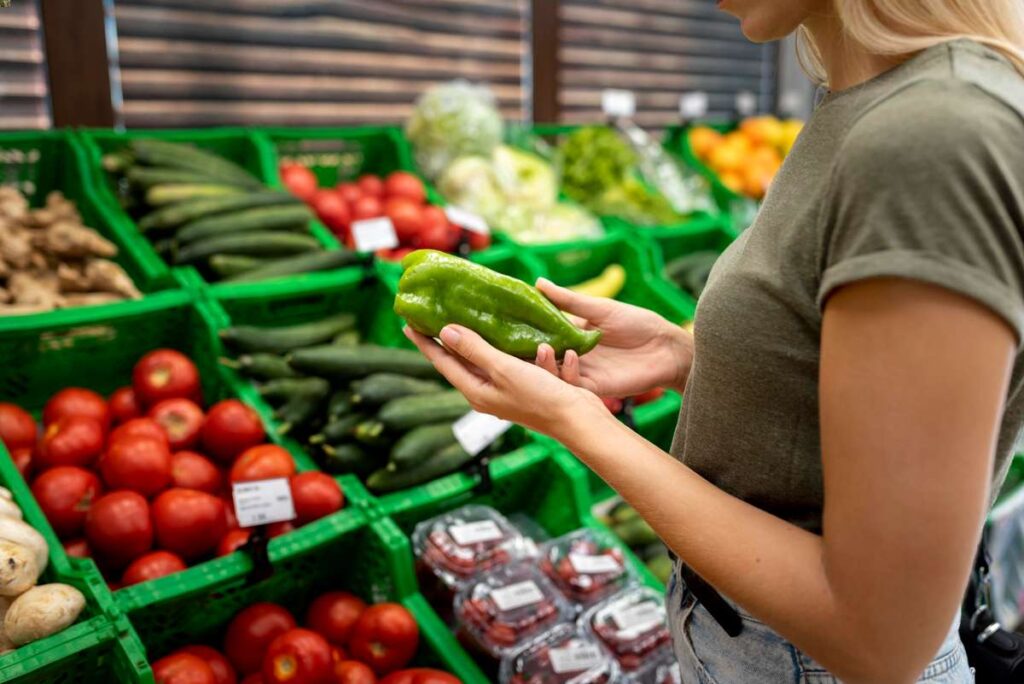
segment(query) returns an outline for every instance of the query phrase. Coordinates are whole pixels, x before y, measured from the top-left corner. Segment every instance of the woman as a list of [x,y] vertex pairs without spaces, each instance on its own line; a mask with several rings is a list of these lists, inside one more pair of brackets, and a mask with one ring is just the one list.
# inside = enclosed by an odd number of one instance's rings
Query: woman
[[[559,368],[549,347],[539,348],[535,365],[503,355],[467,329],[449,325],[440,335],[444,346],[411,331],[406,333],[477,409],[511,419],[560,440],[637,508],[681,560],[667,599],[684,682],[730,684],[789,682],[969,682],[972,678],[954,627],[983,521],[1024,418],[1024,366],[1021,355],[1024,296],[1024,22],[1020,0],[719,0],[718,6],[740,18],[745,35],[757,41],[781,38],[800,27],[830,88],[780,172],[753,226],[720,257],[698,307],[694,339],[653,314],[621,304],[577,295],[541,280],[537,285],[557,305],[604,332],[601,346],[581,359],[569,352]],[[604,409],[597,395],[632,395],[659,385],[687,391],[671,456],[629,431]],[[694,572],[729,601],[724,612],[693,597]],[[707,611],[710,606],[730,629],[728,605],[739,609],[741,632],[732,639]]]

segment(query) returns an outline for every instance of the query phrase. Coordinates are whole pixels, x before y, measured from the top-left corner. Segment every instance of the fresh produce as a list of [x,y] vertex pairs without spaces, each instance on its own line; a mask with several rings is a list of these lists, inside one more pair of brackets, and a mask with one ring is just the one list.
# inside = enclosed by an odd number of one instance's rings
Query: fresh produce
[[142,411],[135,396],[134,389],[130,386],[120,388],[112,393],[108,400],[108,404],[111,414],[111,418],[114,423],[122,423],[132,419],[142,417]]
[[616,499],[606,515],[602,516],[602,522],[625,544],[630,547],[660,581],[667,583],[672,570],[672,564],[667,549],[655,532],[633,507],[620,499]]
[[193,362],[180,352],[170,349],[158,349],[144,355],[136,364],[133,369],[132,379],[135,396],[140,405],[148,409],[164,399],[186,398],[198,401],[201,394],[199,371]]
[[232,666],[225,656],[215,649],[211,647],[202,645],[193,645],[179,649],[178,653],[187,653],[198,657],[202,659],[212,671],[217,684],[234,684],[237,680],[236,675]]
[[348,650],[353,657],[369,665],[377,675],[384,675],[404,667],[411,659],[415,653],[419,642],[419,629],[415,619],[404,607],[396,603],[381,603],[369,607],[361,614],[354,627],[347,645]]
[[187,566],[184,560],[176,554],[166,551],[160,550],[150,552],[137,558],[126,568],[121,580],[122,586],[129,586],[185,570]]
[[177,554],[186,560],[193,561],[211,554],[228,529],[224,510],[225,502],[216,496],[195,490],[172,488],[161,493],[152,503],[153,526],[157,543],[163,548]]
[[307,629],[297,628],[286,631],[275,638],[268,647],[264,657],[261,673],[265,684],[284,684],[292,682],[315,684],[319,682],[325,682],[330,675],[332,668],[331,647],[321,635]]
[[48,194],[44,208],[30,209],[26,198],[15,188],[3,185],[0,189],[0,316],[35,313],[54,309],[107,303],[127,299],[137,299],[142,296],[127,273],[112,258],[117,255],[118,247],[84,224],[74,204],[57,191]]
[[55,583],[32,587],[13,600],[4,616],[3,631],[7,639],[17,646],[41,639],[61,631],[73,624],[85,607],[85,598],[79,590],[68,585]]
[[589,684],[604,684],[618,680],[619,669],[615,659],[601,649],[595,640],[570,625],[561,625],[551,630],[525,649],[502,661],[499,680],[507,684],[533,684],[541,682],[553,684],[571,684],[577,682]]
[[88,511],[85,523],[85,533],[91,550],[99,555],[109,567],[120,568],[149,550],[153,542],[153,527],[150,517],[149,505],[145,498],[136,492],[124,490],[109,493],[96,500]]
[[24,448],[32,448],[37,440],[37,426],[35,421],[29,413],[20,407],[12,403],[2,402],[0,406],[0,440],[9,451]]
[[665,277],[696,298],[700,297],[706,284],[712,268],[720,255],[718,251],[706,250],[683,255],[670,261],[665,265],[664,272]]
[[773,178],[794,144],[803,126],[802,122],[795,120],[781,121],[771,116],[758,116],[742,120],[737,129],[724,134],[706,126],[695,126],[688,131],[689,144],[696,157],[711,168],[718,176],[723,184],[731,190],[759,200],[763,198]]
[[614,263],[608,266],[596,277],[571,286],[570,289],[580,294],[599,297],[614,298],[621,292],[626,282],[626,271],[620,264]]
[[36,530],[22,520],[12,517],[0,518],[0,539],[15,543],[25,547],[32,553],[41,573],[48,565],[48,547],[42,535]]
[[20,544],[0,538],[0,597],[12,597],[20,595],[36,584],[41,571],[38,561],[32,550]]
[[106,401],[99,394],[83,388],[72,387],[60,391],[53,395],[45,404],[42,415],[44,425],[48,426],[63,418],[78,417],[90,418],[99,422],[105,431],[109,426],[110,420],[110,413]]
[[534,358],[539,344],[550,343],[559,359],[570,348],[583,355],[595,346],[600,338],[600,331],[584,331],[577,328],[545,297],[535,288],[515,278],[494,272],[482,266],[433,250],[420,250],[403,259],[403,273],[395,303],[395,312],[406,320],[415,330],[435,338],[444,326],[451,323],[458,323],[476,331],[490,343],[506,353],[525,358]]
[[103,449],[104,431],[102,424],[95,419],[83,416],[67,416],[48,425],[36,451],[36,464],[42,468],[64,465],[89,466],[95,461]]
[[672,649],[663,596],[649,588],[635,588],[616,595],[589,610],[579,622],[615,656],[622,670],[628,673],[639,669],[647,660],[655,658],[658,653]]
[[245,450],[261,443],[265,440],[265,432],[258,414],[250,407],[235,399],[229,399],[216,403],[209,411],[201,432],[202,446],[209,455],[223,463],[230,462]]
[[622,552],[592,531],[583,529],[545,543],[541,550],[540,569],[562,593],[579,607],[588,607],[621,590],[631,579]]
[[333,591],[321,595],[312,602],[306,612],[305,621],[307,627],[322,635],[332,644],[343,647],[348,643],[357,622],[368,606],[363,600],[352,594],[342,591]]
[[94,502],[102,494],[103,488],[99,478],[92,472],[83,468],[71,466],[59,466],[47,470],[39,475],[32,484],[31,492],[56,533],[63,538],[71,538],[80,534],[84,527],[87,512]]
[[270,603],[256,603],[238,613],[229,624],[225,635],[224,650],[227,657],[239,674],[247,675],[261,670],[265,652],[276,637],[296,627],[296,622],[290,612],[280,606]]
[[146,497],[152,497],[167,487],[172,482],[172,468],[171,453],[166,443],[149,437],[124,437],[111,443],[99,464],[99,469],[104,481],[111,489],[136,491]]
[[170,655],[157,661],[153,664],[153,673],[156,684],[216,684],[216,676],[206,661],[197,655],[182,652]]

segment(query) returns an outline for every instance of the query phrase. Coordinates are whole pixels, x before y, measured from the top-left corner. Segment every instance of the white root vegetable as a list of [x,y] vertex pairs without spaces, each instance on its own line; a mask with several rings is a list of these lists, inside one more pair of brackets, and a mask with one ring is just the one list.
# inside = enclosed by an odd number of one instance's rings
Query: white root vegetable
[[13,650],[15,647],[14,643],[10,640],[3,628],[3,622],[7,611],[13,599],[4,597],[0,597],[0,654]]
[[88,279],[93,291],[114,293],[127,298],[136,299],[141,298],[141,293],[135,286],[131,279],[121,266],[114,262],[101,259],[91,259],[86,262],[84,269],[84,275]]
[[29,547],[6,540],[0,540],[0,596],[11,597],[18,596],[33,587],[38,580],[41,570],[35,556]]
[[9,489],[5,487],[0,486],[0,498],[5,499],[9,501],[13,501],[13,496]]
[[85,598],[76,588],[63,584],[47,584],[33,587],[17,598],[10,606],[4,618],[3,624],[6,635],[17,647],[59,632],[73,624],[85,607]]
[[48,561],[48,546],[41,534],[25,522],[12,518],[0,518],[0,540],[7,540],[28,547],[34,554],[41,572],[46,568]]
[[10,499],[0,496],[0,518],[11,518],[19,520],[22,520],[23,516],[21,509]]
[[37,247],[50,254],[70,258],[97,257],[111,257],[117,254],[116,245],[101,236],[93,230],[67,220],[62,220],[36,233],[33,242]]

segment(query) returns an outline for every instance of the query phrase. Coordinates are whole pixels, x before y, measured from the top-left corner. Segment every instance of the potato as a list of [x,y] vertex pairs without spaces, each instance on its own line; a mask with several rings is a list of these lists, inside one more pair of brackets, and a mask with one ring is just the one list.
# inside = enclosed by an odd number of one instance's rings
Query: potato
[[21,509],[12,501],[8,499],[0,497],[0,517],[7,517],[19,520],[23,517]]
[[12,599],[4,597],[0,597],[0,654],[13,650],[15,647],[12,641],[7,636],[3,628],[3,621]]
[[0,540],[0,596],[13,597],[20,595],[36,584],[41,571],[37,560],[31,549],[20,544],[6,540]]
[[30,589],[13,601],[4,617],[3,630],[14,645],[20,646],[62,631],[75,622],[85,606],[85,598],[79,590],[68,585],[56,583],[36,586]]
[[0,540],[7,540],[28,547],[36,557],[40,573],[47,567],[48,559],[48,545],[40,533],[23,521],[8,517],[0,517]]

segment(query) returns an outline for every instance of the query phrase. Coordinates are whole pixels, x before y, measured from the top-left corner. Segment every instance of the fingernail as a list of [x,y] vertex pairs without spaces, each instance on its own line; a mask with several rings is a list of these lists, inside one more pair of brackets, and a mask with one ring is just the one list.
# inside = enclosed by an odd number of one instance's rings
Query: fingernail
[[553,282],[543,277],[539,277],[536,282],[537,287],[545,286],[549,286],[553,285]]
[[538,362],[544,363],[547,356],[547,351],[544,345],[542,345],[538,348],[536,357]]
[[461,334],[451,326],[447,326],[441,330],[440,335],[441,340],[448,346],[454,346],[458,344],[461,338]]
[[405,336],[410,339],[411,339],[411,331],[410,327],[406,325],[407,326],[403,326],[402,331]]

